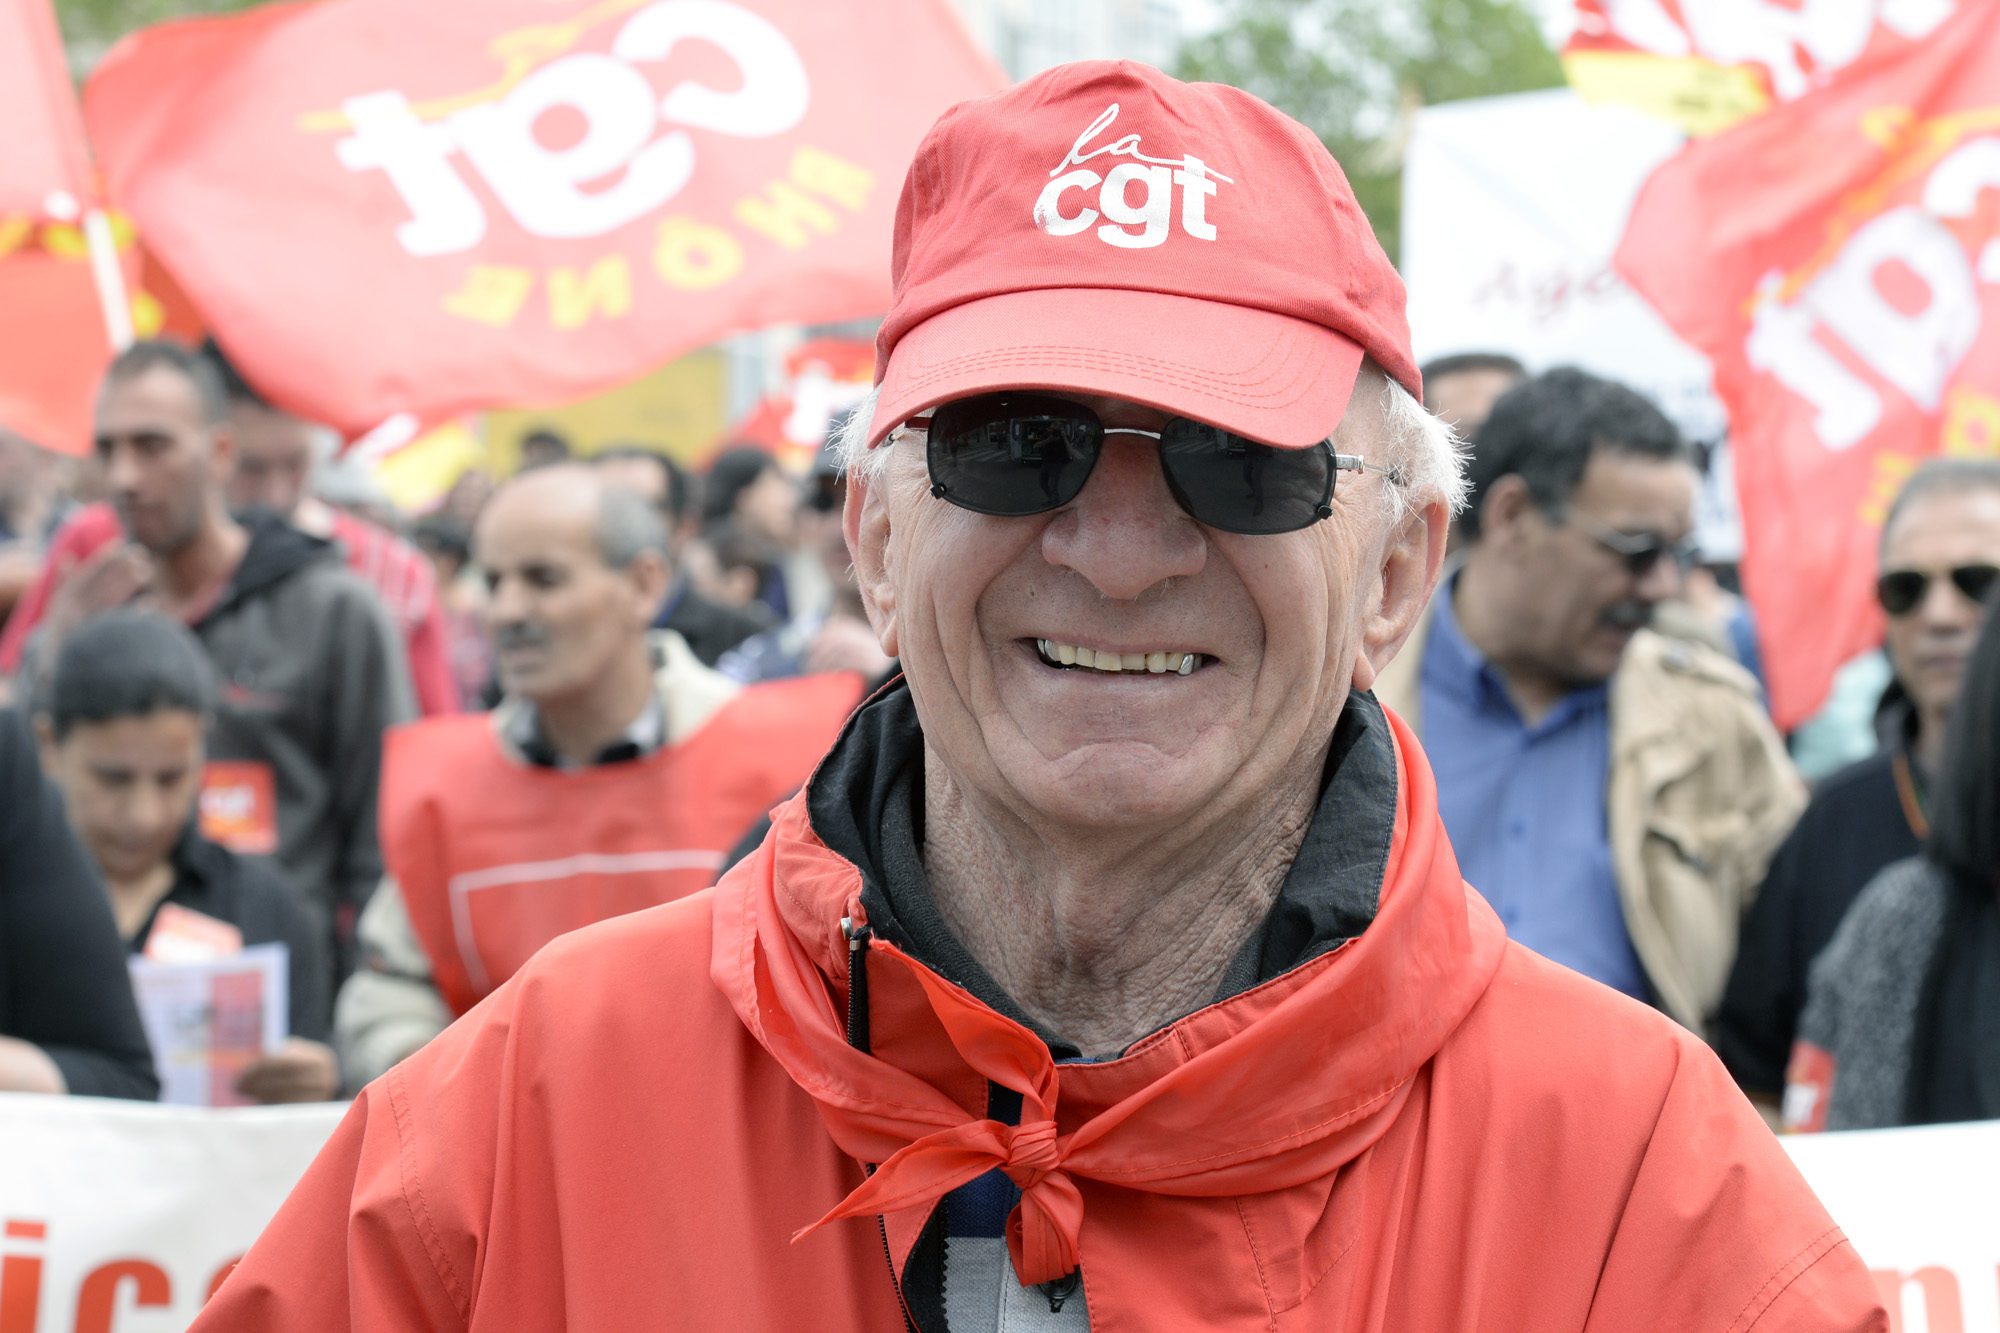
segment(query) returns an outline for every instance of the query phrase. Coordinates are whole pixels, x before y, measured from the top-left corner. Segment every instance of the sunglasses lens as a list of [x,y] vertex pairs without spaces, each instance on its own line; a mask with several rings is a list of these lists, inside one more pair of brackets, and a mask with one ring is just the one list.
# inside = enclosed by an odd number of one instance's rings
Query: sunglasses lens
[[1984,602],[2000,576],[2000,569],[1992,565],[1971,565],[1954,568],[1951,572],[1951,578],[1958,589],[1969,599],[1976,602]]
[[1878,601],[1888,615],[1898,617],[1907,614],[1917,606],[1922,599],[1929,582],[1929,576],[1919,571],[1905,570],[1884,573],[1878,580],[1877,589]]
[[944,404],[932,416],[926,454],[932,481],[941,497],[968,510],[1000,516],[1024,516],[1055,509],[1075,499],[1094,466],[1102,439],[1102,427],[1087,410],[1061,400],[1024,395],[988,395]]
[[1334,460],[1325,448],[1280,449],[1252,441],[1204,423],[1177,417],[1167,423],[1160,444],[1163,469],[1176,497],[1193,517],[1211,527],[1240,534],[1267,535],[1301,530],[1322,518],[1333,494]]

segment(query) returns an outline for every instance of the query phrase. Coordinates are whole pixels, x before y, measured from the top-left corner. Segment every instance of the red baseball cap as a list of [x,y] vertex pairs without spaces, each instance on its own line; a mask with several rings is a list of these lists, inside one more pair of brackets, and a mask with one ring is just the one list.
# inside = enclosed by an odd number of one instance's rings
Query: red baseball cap
[[945,400],[1002,389],[1042,389],[1116,397],[1212,423],[1273,446],[1310,447],[1327,438],[1343,415],[1364,355],[1419,398],[1421,383],[1408,332],[1403,283],[1379,245],[1338,164],[1310,130],[1247,93],[1224,85],[1183,83],[1141,63],[1093,61],[1060,66],[992,97],[959,104],[941,118],[919,146],[900,198],[892,263],[894,303],[877,337],[878,406],[869,443]]

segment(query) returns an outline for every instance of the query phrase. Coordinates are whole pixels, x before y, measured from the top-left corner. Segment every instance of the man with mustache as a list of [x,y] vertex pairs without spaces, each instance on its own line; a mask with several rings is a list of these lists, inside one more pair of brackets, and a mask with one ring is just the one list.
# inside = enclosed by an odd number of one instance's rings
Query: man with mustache
[[1653,405],[1625,387],[1568,367],[1528,380],[1499,398],[1474,443],[1462,557],[1405,650],[1378,685],[1379,697],[1419,730],[1438,776],[1440,810],[1467,876],[1493,903],[1513,940],[1659,1008],[1698,1033],[1713,1019],[1734,952],[1739,920],[1775,847],[1797,817],[1804,795],[1749,676],[1719,655],[1648,631],[1654,608],[1678,593],[1694,555],[1692,509],[1698,475],[1678,431]]
[[476,529],[474,555],[490,590],[484,613],[505,698],[495,714],[435,718],[393,732],[383,766],[383,843],[388,875],[360,922],[363,966],[341,991],[335,1032],[349,1083],[368,1082],[424,1044],[506,979],[539,947],[566,930],[683,896],[711,883],[742,832],[802,782],[859,694],[859,678],[834,674],[746,690],[703,665],[677,633],[648,631],[669,582],[668,535],[657,509],[612,476],[580,464],[555,463],[523,474],[496,494]]

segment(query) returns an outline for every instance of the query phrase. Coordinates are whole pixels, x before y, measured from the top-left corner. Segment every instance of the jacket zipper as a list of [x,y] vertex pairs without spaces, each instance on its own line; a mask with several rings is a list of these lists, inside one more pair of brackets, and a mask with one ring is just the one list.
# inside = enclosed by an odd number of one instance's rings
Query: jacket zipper
[[[849,991],[846,1018],[846,1039],[852,1048],[865,1053],[869,1050],[866,950],[873,933],[866,924],[857,924],[852,917],[843,917],[840,924],[848,942],[849,956]],[[877,1214],[878,1231],[892,1288],[896,1293],[907,1333],[923,1333],[914,1318],[897,1272],[884,1218]],[[864,1162],[864,1171],[870,1176],[876,1168]]]
[[893,1255],[886,1229],[886,1219],[877,1214],[878,1229],[889,1276],[897,1297],[907,1333],[922,1333],[915,1320],[894,1265]]

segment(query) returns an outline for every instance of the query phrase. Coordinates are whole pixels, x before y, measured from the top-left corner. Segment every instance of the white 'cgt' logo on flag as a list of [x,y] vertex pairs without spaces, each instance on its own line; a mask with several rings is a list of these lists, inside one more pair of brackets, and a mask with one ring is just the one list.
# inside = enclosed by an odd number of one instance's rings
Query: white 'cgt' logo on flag
[[[1191,154],[1175,159],[1154,158],[1141,150],[1137,132],[1093,148],[1087,145],[1115,122],[1121,108],[1114,102],[1077,138],[1062,161],[1049,174],[1052,178],[1037,198],[1033,214],[1036,225],[1051,236],[1071,236],[1087,230],[1102,215],[1107,221],[1095,231],[1103,242],[1126,249],[1152,248],[1165,242],[1173,222],[1173,193],[1180,192],[1180,226],[1191,238],[1215,241],[1216,229],[1206,216],[1206,200],[1217,193],[1217,182],[1236,183]],[[1130,158],[1101,175],[1084,164],[1104,156]],[[1072,190],[1086,192],[1086,205],[1072,213],[1064,213],[1064,196]],[[1136,205],[1131,199],[1133,186],[1144,185],[1144,194]],[[1097,208],[1088,207],[1088,192],[1095,190]]]

